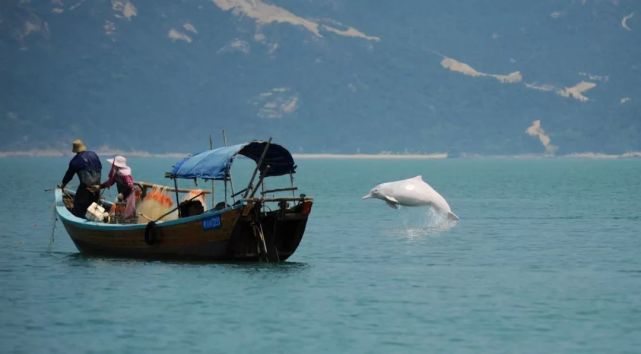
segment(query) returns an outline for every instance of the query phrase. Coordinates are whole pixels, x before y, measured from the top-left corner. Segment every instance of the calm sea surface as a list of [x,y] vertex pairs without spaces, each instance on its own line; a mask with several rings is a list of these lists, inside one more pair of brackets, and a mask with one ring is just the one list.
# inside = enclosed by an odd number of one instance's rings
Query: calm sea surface
[[[51,246],[53,219],[53,193],[43,191],[58,184],[68,164],[68,158],[0,158],[0,226],[0,353],[438,353],[641,353],[641,160],[504,159],[394,160],[299,160],[296,181],[303,192],[316,198],[307,231],[297,252],[285,264],[211,264],[90,258],[81,256],[58,221]],[[360,200],[374,184],[420,175],[447,199],[461,221],[454,225],[439,225],[436,216],[422,208],[391,209],[379,200]],[[175,160],[131,158],[136,179],[158,182]]]

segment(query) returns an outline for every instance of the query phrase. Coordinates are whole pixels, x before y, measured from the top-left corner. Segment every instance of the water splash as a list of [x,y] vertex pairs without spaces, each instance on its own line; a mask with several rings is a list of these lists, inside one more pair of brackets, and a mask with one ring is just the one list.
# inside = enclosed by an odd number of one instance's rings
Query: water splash
[[448,219],[447,215],[439,212],[430,207],[426,208],[401,208],[399,211],[399,217],[403,225],[403,229],[398,230],[401,235],[408,238],[415,238],[433,235],[437,235],[450,229],[456,225],[458,221]]

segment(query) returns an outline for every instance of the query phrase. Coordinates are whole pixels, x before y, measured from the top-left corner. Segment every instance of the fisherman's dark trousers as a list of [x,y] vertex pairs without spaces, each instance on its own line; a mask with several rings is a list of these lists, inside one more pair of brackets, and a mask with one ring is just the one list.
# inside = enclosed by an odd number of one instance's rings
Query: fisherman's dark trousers
[[87,186],[81,183],[76,191],[74,199],[74,205],[72,211],[74,215],[81,218],[85,218],[85,215],[88,208],[93,202],[98,202],[99,198],[99,192],[93,193],[87,190]]

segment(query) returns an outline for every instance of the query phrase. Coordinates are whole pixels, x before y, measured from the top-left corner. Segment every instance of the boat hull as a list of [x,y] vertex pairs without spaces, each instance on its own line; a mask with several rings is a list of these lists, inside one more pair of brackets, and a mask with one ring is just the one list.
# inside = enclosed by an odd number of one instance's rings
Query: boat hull
[[[304,233],[312,201],[308,199],[301,202],[297,207],[265,213],[260,212],[260,203],[238,205],[218,211],[211,210],[199,215],[153,224],[108,224],[90,221],[73,216],[63,203],[61,190],[57,190],[56,206],[58,215],[73,242],[81,253],[90,255],[152,259],[200,260],[219,261],[283,261],[290,257],[298,247]],[[257,232],[258,228],[262,232],[265,247]]]

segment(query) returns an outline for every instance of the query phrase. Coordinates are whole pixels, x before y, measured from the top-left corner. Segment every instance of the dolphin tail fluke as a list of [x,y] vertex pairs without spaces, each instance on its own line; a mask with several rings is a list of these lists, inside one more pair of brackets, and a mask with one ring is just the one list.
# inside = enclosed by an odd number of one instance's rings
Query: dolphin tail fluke
[[448,220],[457,221],[459,220],[459,217],[457,215],[450,211],[451,212],[448,212],[447,216]]

